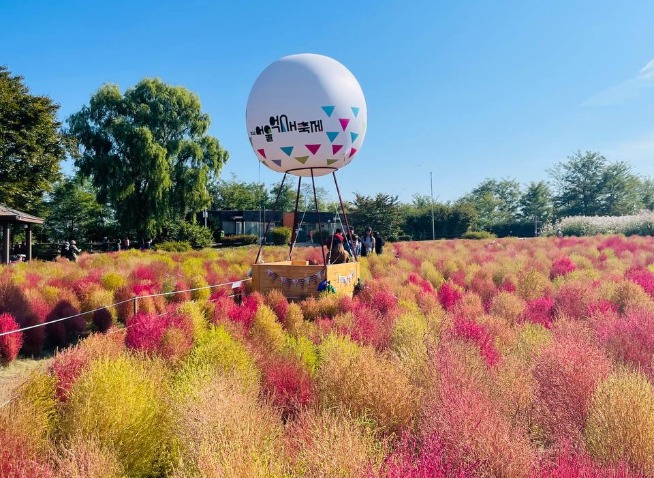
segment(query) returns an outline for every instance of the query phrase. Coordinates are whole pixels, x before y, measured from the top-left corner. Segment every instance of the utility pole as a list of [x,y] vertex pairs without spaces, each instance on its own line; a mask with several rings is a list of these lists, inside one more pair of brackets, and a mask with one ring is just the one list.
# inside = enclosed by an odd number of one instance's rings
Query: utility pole
[[434,208],[433,189],[432,172],[430,172],[430,180],[431,200],[431,207],[432,227],[432,240],[435,240],[435,231],[434,212]]

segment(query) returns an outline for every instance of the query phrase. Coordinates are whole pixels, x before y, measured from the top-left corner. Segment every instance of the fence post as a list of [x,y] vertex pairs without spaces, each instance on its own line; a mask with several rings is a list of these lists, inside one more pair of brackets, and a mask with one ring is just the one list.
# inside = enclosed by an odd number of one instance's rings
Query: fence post
[[138,296],[135,296],[133,300],[133,309],[134,315],[136,315],[138,311],[138,307],[137,302]]

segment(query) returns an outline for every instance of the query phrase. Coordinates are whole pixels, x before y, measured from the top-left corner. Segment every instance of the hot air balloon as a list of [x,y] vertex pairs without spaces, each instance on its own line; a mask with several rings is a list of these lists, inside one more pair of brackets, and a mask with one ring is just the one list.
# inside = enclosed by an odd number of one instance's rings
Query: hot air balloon
[[[340,194],[335,172],[352,161],[360,149],[365,137],[367,122],[367,107],[361,87],[352,73],[339,62],[327,56],[306,53],[287,56],[272,63],[262,72],[253,85],[247,103],[246,122],[249,141],[258,160],[272,170],[283,174],[282,185],[289,174],[298,176],[298,191],[294,217],[297,221],[297,208],[302,178],[310,178],[315,193],[315,177],[332,174],[348,232],[349,224]],[[253,287],[261,292],[280,287],[288,297],[304,297],[317,294],[318,284],[328,282],[335,288],[352,292],[359,277],[359,265],[355,256],[353,262],[333,264],[323,249],[323,265],[312,265],[291,259],[298,223],[294,223],[288,261],[260,264],[262,244],[253,267]]]

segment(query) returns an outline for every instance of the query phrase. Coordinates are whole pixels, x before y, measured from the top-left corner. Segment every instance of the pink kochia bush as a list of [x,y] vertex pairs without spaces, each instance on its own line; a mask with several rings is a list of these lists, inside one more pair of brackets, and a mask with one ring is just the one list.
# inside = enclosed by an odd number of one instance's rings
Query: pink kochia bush
[[213,293],[210,299],[214,304],[214,312],[213,323],[218,324],[224,321],[232,322],[239,325],[246,333],[251,329],[254,319],[256,313],[260,304],[264,301],[260,295],[252,295],[244,297],[240,305],[235,303],[233,299],[227,295],[225,288]]
[[[23,332],[16,332],[11,334],[0,336],[0,365],[8,363],[12,361],[17,357],[23,342]],[[17,330],[20,328],[18,324],[15,320],[12,315],[5,313],[0,315],[0,334],[3,333]]]
[[560,276],[564,276],[576,270],[576,266],[569,257],[563,256],[553,261],[549,277],[553,279]]
[[296,360],[290,357],[274,356],[267,359],[262,365],[263,374],[262,387],[262,393],[269,400],[271,404],[279,410],[284,421],[293,418],[303,409],[315,400],[315,393],[312,380],[306,368],[301,366]]
[[187,316],[177,313],[173,305],[164,314],[157,314],[139,313],[130,319],[127,324],[127,334],[124,342],[128,348],[140,350],[152,355],[156,354],[171,359],[181,358],[190,351],[192,344],[193,325]]
[[535,363],[533,374],[536,381],[536,396],[539,409],[537,417],[549,440],[559,444],[569,442],[579,444],[582,440],[581,434],[585,423],[591,398],[597,383],[611,372],[611,362],[601,349],[591,342],[591,338],[586,338],[581,330],[566,331],[542,351]]

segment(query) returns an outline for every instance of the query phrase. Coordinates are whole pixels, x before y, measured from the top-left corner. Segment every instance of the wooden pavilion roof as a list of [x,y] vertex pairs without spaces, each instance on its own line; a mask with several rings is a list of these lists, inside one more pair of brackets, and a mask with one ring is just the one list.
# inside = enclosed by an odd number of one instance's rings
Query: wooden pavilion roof
[[43,224],[44,219],[31,215],[15,209],[13,209],[3,205],[0,205],[0,222],[13,222],[17,223],[38,224]]

